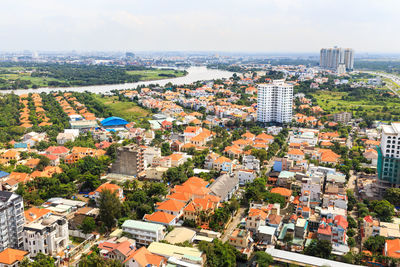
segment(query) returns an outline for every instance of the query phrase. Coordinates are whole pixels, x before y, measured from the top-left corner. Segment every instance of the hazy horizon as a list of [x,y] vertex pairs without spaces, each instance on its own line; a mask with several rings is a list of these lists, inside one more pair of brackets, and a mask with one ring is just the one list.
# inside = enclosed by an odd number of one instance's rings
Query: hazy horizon
[[236,0],[202,1],[164,0],[88,0],[84,1],[70,0],[19,0],[3,0],[0,4],[0,35],[3,39],[0,43],[0,50],[9,52],[26,50],[49,51],[96,51],[115,52],[119,51],[156,52],[213,52],[263,54],[318,54],[320,48],[337,46],[353,48],[357,53],[384,54],[400,54],[400,49],[397,44],[400,40],[399,36],[394,34],[392,29],[400,23],[400,17],[396,14],[400,7],[400,1],[345,0],[251,0],[244,2]]

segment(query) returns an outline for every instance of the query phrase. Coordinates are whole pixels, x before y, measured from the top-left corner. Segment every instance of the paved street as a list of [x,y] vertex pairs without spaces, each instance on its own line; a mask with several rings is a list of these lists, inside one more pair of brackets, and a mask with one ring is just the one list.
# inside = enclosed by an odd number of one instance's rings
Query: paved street
[[227,241],[229,236],[231,233],[237,226],[244,217],[245,213],[245,209],[243,208],[239,208],[239,209],[235,216],[231,221],[228,226],[221,238],[222,242],[226,242]]

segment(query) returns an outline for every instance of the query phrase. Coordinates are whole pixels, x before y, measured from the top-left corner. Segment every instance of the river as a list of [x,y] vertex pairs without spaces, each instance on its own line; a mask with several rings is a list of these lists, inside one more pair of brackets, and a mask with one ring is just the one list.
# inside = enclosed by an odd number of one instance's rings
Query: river
[[190,84],[191,83],[202,80],[210,80],[214,79],[227,78],[231,77],[233,73],[228,71],[219,70],[213,69],[209,69],[205,67],[190,67],[186,69],[188,73],[186,76],[176,78],[166,79],[151,81],[145,81],[133,83],[115,84],[100,85],[88,86],[66,87],[46,87],[34,89],[3,90],[0,90],[0,94],[1,93],[5,94],[13,92],[18,95],[30,93],[36,93],[56,91],[69,91],[82,92],[87,91],[95,93],[105,93],[109,92],[113,90],[119,90],[136,88],[139,85],[160,84],[158,85],[162,86],[170,82],[173,84],[178,85]]

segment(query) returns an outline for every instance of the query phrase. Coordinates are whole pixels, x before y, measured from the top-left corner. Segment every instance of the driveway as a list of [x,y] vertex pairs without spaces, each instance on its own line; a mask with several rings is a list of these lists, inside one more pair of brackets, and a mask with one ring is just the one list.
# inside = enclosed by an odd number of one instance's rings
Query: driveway
[[245,208],[239,208],[238,212],[236,214],[228,225],[224,233],[221,238],[222,242],[226,242],[228,239],[228,238],[233,231],[244,217],[245,215]]

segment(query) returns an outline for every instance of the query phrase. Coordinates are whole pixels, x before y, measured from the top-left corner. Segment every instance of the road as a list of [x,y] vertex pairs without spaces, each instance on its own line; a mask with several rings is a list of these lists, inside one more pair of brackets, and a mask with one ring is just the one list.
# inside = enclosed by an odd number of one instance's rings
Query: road
[[[359,72],[367,73],[383,77],[389,79],[394,83],[400,86],[400,78],[399,76],[390,74],[377,72],[369,71],[361,71]],[[387,84],[388,88],[396,95],[400,98],[400,94],[395,90],[394,89],[392,84]]]
[[236,214],[229,224],[228,225],[224,233],[221,238],[222,242],[226,242],[228,239],[233,230],[237,228],[237,226],[244,217],[245,215],[245,208],[239,208],[238,212]]

